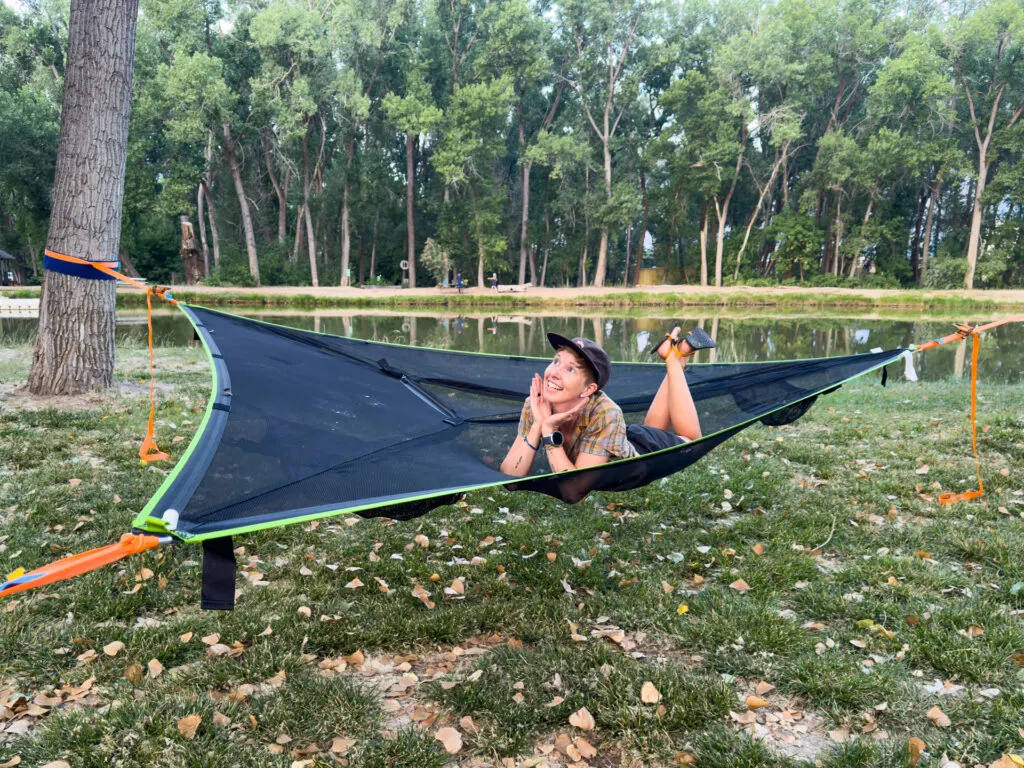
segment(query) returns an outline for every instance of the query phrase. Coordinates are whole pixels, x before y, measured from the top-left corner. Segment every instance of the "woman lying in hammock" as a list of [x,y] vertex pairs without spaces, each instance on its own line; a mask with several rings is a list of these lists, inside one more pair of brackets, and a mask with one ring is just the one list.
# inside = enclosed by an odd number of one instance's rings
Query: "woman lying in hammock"
[[535,374],[519,423],[519,437],[511,447],[500,468],[506,474],[523,477],[530,473],[536,454],[544,449],[552,472],[559,472],[599,465],[615,459],[637,456],[700,438],[701,431],[697,412],[684,375],[685,361],[697,350],[716,346],[713,340],[699,327],[683,338],[676,324],[654,351],[665,361],[666,373],[642,425],[626,425],[620,407],[601,390],[610,379],[611,367],[607,353],[593,341],[583,338],[570,339],[551,332],[547,337],[557,352],[542,376]]

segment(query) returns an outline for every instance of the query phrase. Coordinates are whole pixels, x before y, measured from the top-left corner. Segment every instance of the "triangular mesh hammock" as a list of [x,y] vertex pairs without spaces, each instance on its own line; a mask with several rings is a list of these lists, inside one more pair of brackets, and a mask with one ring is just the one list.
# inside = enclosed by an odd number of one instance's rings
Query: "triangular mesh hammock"
[[[493,486],[541,492],[571,502],[594,490],[627,490],[680,471],[758,419],[782,424],[801,416],[816,396],[905,355],[907,350],[788,362],[692,365],[685,371],[701,420],[703,439],[654,453],[575,472],[511,478],[496,469],[513,441],[532,374],[543,371],[549,359],[497,356],[383,344],[296,330],[197,307],[182,306],[210,354],[215,382],[207,414],[184,457],[134,523],[138,530],[172,534],[184,540],[201,541],[336,514],[407,518],[422,514],[468,490]],[[641,420],[665,373],[661,363],[616,363],[607,391],[631,421]]]

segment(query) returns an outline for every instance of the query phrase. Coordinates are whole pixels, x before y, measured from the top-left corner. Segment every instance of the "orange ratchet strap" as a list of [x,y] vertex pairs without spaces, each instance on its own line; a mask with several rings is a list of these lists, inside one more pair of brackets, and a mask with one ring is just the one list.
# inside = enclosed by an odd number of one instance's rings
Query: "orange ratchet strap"
[[942,493],[938,499],[941,504],[951,504],[981,497],[984,493],[981,475],[981,467],[977,444],[977,428],[976,424],[977,400],[978,357],[980,346],[980,333],[1005,324],[1016,322],[1024,322],[1024,314],[1012,316],[974,327],[964,324],[958,324],[954,333],[917,346],[915,351],[920,352],[953,342],[965,340],[969,335],[972,340],[971,398],[970,420],[972,431],[972,444],[978,479],[978,490],[961,493]]
[[123,534],[119,542],[65,558],[27,573],[20,569],[8,575],[5,583],[0,584],[0,598],[33,588],[68,579],[89,572],[133,554],[138,554],[158,546],[162,543],[159,536],[141,534]]
[[82,266],[92,267],[113,278],[120,280],[146,292],[147,296],[147,314],[151,408],[148,420],[147,433],[139,452],[140,459],[144,462],[168,460],[169,454],[160,451],[155,441],[155,381],[151,298],[153,294],[176,305],[177,301],[167,294],[167,288],[162,286],[148,286],[116,271],[109,262],[94,262],[70,256],[46,249],[44,254],[50,258]]

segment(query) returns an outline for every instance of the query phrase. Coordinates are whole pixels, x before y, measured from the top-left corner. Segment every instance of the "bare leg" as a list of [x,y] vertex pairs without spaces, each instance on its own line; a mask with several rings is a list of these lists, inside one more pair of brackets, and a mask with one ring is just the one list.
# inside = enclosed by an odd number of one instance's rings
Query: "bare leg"
[[[684,375],[684,362],[686,358],[671,354],[666,359],[666,374],[644,420],[645,425],[672,432],[690,440],[701,438],[701,432],[698,414]],[[681,352],[690,352],[689,345],[683,342]]]

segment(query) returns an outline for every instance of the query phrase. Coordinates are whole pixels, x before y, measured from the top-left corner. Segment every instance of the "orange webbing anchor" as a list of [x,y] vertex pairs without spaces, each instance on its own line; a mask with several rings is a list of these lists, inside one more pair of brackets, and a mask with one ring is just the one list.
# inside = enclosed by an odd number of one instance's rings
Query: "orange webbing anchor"
[[982,480],[980,459],[978,453],[976,416],[977,410],[977,385],[980,338],[976,330],[965,326],[958,326],[958,331],[963,331],[966,327],[966,332],[970,334],[972,342],[971,397],[970,421],[972,430],[972,444],[975,461],[979,488],[977,490],[960,493],[944,493],[939,495],[938,499],[940,504],[951,504],[981,497],[984,493]]
[[110,266],[117,263],[94,262],[70,256],[46,249],[44,254],[54,259],[80,265],[90,266],[107,275],[127,283],[147,293],[147,316],[151,407],[147,427],[147,433],[140,448],[139,455],[142,462],[169,460],[169,455],[159,450],[155,440],[155,381],[151,298],[154,293],[165,300],[177,305],[176,300],[166,294],[166,287],[151,287],[118,272]]
[[119,542],[65,558],[27,573],[15,572],[9,575],[6,583],[0,585],[0,598],[33,588],[65,580],[89,572],[133,554],[138,554],[161,545],[160,537],[143,534],[123,534]]

